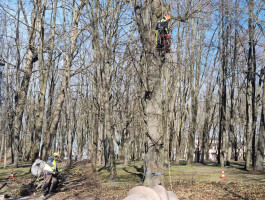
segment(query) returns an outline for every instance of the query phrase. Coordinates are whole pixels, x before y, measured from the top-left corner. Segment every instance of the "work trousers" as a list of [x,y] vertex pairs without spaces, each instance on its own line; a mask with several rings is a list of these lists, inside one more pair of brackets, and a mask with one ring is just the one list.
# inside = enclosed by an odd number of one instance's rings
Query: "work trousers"
[[52,174],[48,172],[44,172],[44,182],[42,186],[42,192],[45,193],[46,189],[50,186],[49,192],[53,192],[53,191],[55,188],[57,184],[57,176],[54,174]]

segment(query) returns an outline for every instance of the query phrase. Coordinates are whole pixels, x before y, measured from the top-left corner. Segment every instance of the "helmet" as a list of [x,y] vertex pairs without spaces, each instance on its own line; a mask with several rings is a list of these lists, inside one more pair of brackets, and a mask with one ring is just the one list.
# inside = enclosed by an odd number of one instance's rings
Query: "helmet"
[[164,20],[169,21],[171,19],[169,15],[165,14],[163,17],[163,19],[166,19]]
[[56,152],[52,154],[54,155],[52,156],[56,157],[60,157],[59,153]]

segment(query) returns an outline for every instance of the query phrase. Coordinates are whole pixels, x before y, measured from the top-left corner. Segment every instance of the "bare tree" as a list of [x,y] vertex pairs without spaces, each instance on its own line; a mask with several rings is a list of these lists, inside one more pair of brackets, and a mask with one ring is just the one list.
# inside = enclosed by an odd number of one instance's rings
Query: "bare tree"
[[[44,65],[43,55],[45,48],[44,27],[45,16],[46,8],[46,1],[43,2],[43,7],[42,12],[40,18],[39,36],[38,57],[38,62],[40,74],[40,87],[39,106],[37,112],[36,128],[35,133],[35,138],[32,157],[33,157],[32,161],[34,162],[35,159],[39,157],[41,136],[43,129],[43,120],[45,109],[45,99],[47,88],[49,71],[53,61],[53,56],[55,33],[56,14],[57,12],[57,0],[54,1],[53,14],[53,18],[51,30],[51,34],[49,51],[49,55],[48,62]],[[47,46],[46,49],[48,49]]]
[[[26,21],[29,36],[28,45],[26,56],[26,62],[25,66],[24,73],[18,93],[15,111],[15,117],[13,122],[14,142],[15,147],[14,156],[14,167],[18,167],[19,151],[20,133],[21,129],[25,103],[27,96],[28,89],[33,67],[35,50],[35,46],[34,46],[36,35],[38,17],[42,7],[41,3],[35,0],[33,3],[33,6],[31,14],[31,25]],[[25,15],[25,11],[22,6],[21,2],[20,5],[24,15]],[[24,19],[27,19],[26,15]]]
[[72,10],[72,15],[71,30],[70,42],[68,50],[67,59],[65,64],[65,68],[64,73],[61,84],[60,93],[57,100],[52,116],[52,119],[47,131],[46,131],[45,135],[45,139],[43,143],[42,150],[42,158],[45,159],[47,158],[49,150],[52,144],[52,141],[56,133],[60,117],[62,106],[64,102],[65,98],[65,93],[68,86],[70,77],[69,75],[69,71],[71,68],[74,55],[76,48],[76,41],[82,30],[78,29],[78,24],[82,13],[82,9],[84,8],[86,2],[85,0],[81,0],[77,8],[75,6],[75,1],[73,1]]
[[253,132],[255,124],[254,122],[255,120],[254,114],[255,110],[254,108],[255,90],[255,80],[254,67],[255,57],[254,52],[255,54],[254,45],[254,18],[253,20],[254,14],[254,1],[250,0],[251,1],[247,1],[248,5],[249,15],[249,19],[248,23],[249,29],[249,45],[248,56],[248,60],[247,67],[248,65],[247,74],[247,84],[246,103],[247,119],[246,146],[247,150],[246,155],[246,159],[245,168],[248,170],[251,166],[251,158],[253,147],[252,149]]
[[[264,166],[263,164],[264,160],[265,138],[265,117],[264,113],[265,105],[265,77],[264,75],[265,69],[264,65],[265,66],[264,62],[265,58],[265,52],[263,52],[263,56],[261,65],[262,65],[260,76],[260,85],[263,84],[262,98],[261,103],[262,110],[261,111],[261,115],[258,139],[257,149],[257,153],[255,159],[256,159],[255,162],[254,170],[258,171],[262,171],[264,170]],[[258,22],[257,23],[262,32],[263,36],[265,36],[265,32]]]

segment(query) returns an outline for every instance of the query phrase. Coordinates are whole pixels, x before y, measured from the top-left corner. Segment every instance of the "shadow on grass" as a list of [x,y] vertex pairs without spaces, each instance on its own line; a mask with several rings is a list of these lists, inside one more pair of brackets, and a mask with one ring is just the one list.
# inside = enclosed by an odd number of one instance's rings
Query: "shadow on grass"
[[103,170],[108,170],[106,171],[110,172],[110,168],[106,166],[104,166],[100,168],[97,170],[99,172]]
[[243,167],[244,168],[245,167],[245,163],[243,162],[230,161],[230,165],[228,166],[230,166],[234,167],[232,166],[237,167]]
[[237,161],[231,161],[228,166],[227,164],[226,167],[228,167],[236,169],[247,172],[248,170],[245,169],[245,162]]
[[[237,199],[238,198],[246,200],[248,200],[248,198],[243,197],[243,196],[236,193],[229,188],[227,186],[226,188],[225,186],[224,191],[228,192],[228,193],[233,195],[233,198]],[[224,196],[223,197],[224,199]]]
[[224,183],[221,183],[211,182],[211,184],[220,190],[220,189],[225,191],[227,193],[222,196],[222,199],[229,199],[227,198],[231,199],[231,196],[230,196],[231,194],[233,198],[232,199],[249,199],[233,191],[234,188],[236,188],[238,187],[234,184],[236,183],[229,183],[229,185],[224,185]]
[[4,183],[3,184],[0,188],[0,190],[6,186],[7,185],[7,181]]
[[20,194],[18,195],[24,196],[22,197],[27,196],[32,194],[36,191],[35,180],[34,180],[28,184],[22,185],[22,187],[20,189]]
[[138,167],[135,165],[129,165],[129,167],[133,167],[138,173],[129,171],[126,167],[121,168],[126,172],[133,175],[137,176],[141,179],[143,179],[144,170],[143,167],[144,166]]
[[[230,162],[225,164],[225,167],[227,167],[241,170],[246,171],[248,171],[245,168],[245,162],[241,161],[230,161]],[[195,166],[200,166],[200,165],[204,166],[219,167],[222,165],[218,164],[218,162],[214,161],[207,161],[203,163],[194,163]]]
[[[255,182],[259,182],[261,184],[265,184],[265,179],[254,178],[250,179]],[[265,175],[259,174],[259,176],[263,176]]]
[[27,168],[32,166],[32,163],[25,163],[21,165],[20,164],[19,168]]

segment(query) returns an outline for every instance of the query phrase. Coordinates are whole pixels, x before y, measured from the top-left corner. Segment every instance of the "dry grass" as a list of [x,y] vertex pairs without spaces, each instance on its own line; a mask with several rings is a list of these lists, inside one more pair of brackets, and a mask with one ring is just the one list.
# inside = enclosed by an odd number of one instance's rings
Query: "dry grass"
[[[165,187],[169,190],[173,190],[180,199],[191,199],[195,200],[200,199],[254,199],[260,200],[265,199],[265,173],[255,173],[243,170],[243,162],[233,162],[231,166],[223,168],[226,178],[225,180],[220,178],[222,169],[214,163],[210,163],[207,165],[196,165],[192,166],[178,165],[172,165],[170,170],[171,178],[168,170],[165,174]],[[55,194],[51,195],[49,199],[79,199],[102,200],[114,200],[123,199],[131,188],[137,185],[141,185],[142,180],[143,170],[141,166],[141,162],[136,162],[132,163],[128,166],[121,164],[117,164],[117,171],[118,179],[114,181],[109,181],[109,173],[108,169],[103,169],[96,173],[92,171],[89,163],[86,162],[77,163],[70,168],[66,169],[62,172],[63,178],[59,187],[59,191]],[[36,189],[35,179],[29,173],[29,165],[22,168],[14,169],[14,179],[11,184],[5,184],[10,173],[10,169],[4,170],[0,170],[0,194],[7,194],[10,196],[27,196],[31,199],[38,199],[40,193]]]

